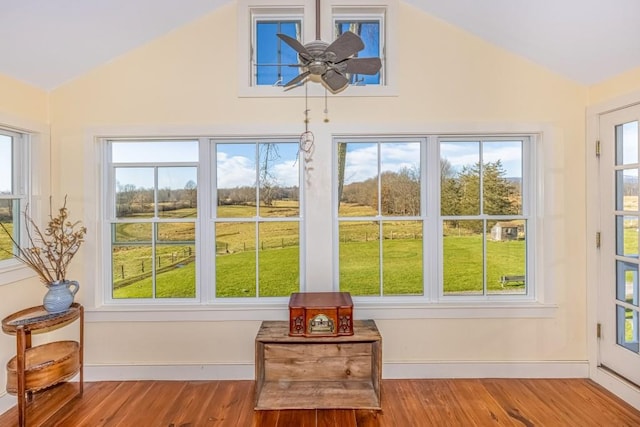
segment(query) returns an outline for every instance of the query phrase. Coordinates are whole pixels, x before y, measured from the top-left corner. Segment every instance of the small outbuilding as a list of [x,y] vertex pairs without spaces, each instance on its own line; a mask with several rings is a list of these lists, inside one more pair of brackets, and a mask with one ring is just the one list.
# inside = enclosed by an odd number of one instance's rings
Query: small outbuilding
[[521,225],[515,222],[497,222],[491,229],[491,236],[492,240],[497,241],[504,241],[517,240],[518,238],[519,229]]

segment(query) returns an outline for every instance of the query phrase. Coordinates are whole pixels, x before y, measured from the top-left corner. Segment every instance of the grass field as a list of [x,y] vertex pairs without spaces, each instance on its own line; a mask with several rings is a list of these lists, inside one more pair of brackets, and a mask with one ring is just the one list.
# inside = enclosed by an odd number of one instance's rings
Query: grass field
[[[260,270],[256,272],[255,222],[219,222],[216,226],[216,296],[221,297],[256,297],[256,273],[260,276],[259,296],[285,296],[299,289],[299,222],[286,220],[279,222],[260,224],[258,255]],[[422,270],[423,248],[420,222],[413,221],[383,222],[383,257],[382,272],[379,267],[379,224],[371,221],[341,221],[339,232],[340,289],[356,295],[422,295],[423,274]],[[192,221],[159,225],[158,234],[163,243],[156,246],[157,281],[155,298],[194,298],[196,289],[195,230]],[[115,246],[112,256],[114,288],[113,293],[114,298],[150,298],[154,296],[151,275],[151,225],[147,223],[118,224],[115,230],[115,239],[121,245]],[[481,234],[461,235],[448,235],[443,238],[443,272],[445,293],[483,293],[482,238]],[[486,281],[488,293],[524,293],[524,286],[514,284],[501,287],[500,275],[524,275],[525,244],[523,240],[497,242],[487,239]],[[264,209],[263,214],[284,219],[297,215],[297,201]],[[255,207],[222,206],[217,213],[229,218],[241,218],[255,211]],[[625,230],[624,245],[626,253],[636,253],[638,242],[638,231],[630,228]],[[180,210],[164,214],[176,218],[193,218],[194,210]],[[353,207],[354,216],[370,214],[370,207]],[[8,237],[0,232],[0,247],[10,248]],[[342,216],[349,217],[348,207],[341,206]],[[0,260],[9,256],[0,251]]]

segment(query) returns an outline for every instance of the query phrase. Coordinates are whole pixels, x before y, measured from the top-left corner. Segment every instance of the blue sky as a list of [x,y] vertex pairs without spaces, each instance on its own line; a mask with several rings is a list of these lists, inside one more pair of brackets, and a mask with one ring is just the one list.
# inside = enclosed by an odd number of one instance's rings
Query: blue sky
[[[505,177],[522,177],[522,143],[519,141],[489,141],[482,144],[484,163],[494,162],[500,160],[506,172]],[[463,166],[468,166],[473,165],[479,162],[479,142],[448,142],[441,144],[440,151],[441,157],[447,159],[456,172],[459,172]]]
[[618,142],[622,144],[622,162],[618,162],[618,164],[623,164],[638,163],[638,121],[623,124],[623,130],[622,141]]
[[11,138],[5,135],[0,135],[0,193],[11,193],[11,170],[12,172],[11,163]]

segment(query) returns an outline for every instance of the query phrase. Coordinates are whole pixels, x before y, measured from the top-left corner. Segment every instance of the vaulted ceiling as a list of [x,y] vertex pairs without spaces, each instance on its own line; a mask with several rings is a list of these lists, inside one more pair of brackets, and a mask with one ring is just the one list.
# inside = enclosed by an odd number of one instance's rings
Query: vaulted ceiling
[[[46,90],[50,90],[132,49],[142,45],[230,2],[224,0],[0,0],[0,74],[4,74]],[[602,81],[640,65],[640,1],[633,0],[400,0],[412,4],[429,14],[450,23],[579,83],[587,85]]]

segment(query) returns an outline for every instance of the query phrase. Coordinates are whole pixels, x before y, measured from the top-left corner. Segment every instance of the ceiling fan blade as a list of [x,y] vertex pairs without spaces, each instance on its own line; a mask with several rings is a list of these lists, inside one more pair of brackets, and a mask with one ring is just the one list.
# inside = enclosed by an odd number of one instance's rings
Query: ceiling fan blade
[[341,35],[325,49],[325,53],[331,53],[335,54],[335,59],[332,59],[332,62],[339,62],[357,53],[365,47],[361,38],[353,32],[347,31]]
[[342,89],[347,85],[348,85],[349,81],[346,77],[339,73],[331,69],[330,69],[321,76],[321,78],[326,84],[332,92],[337,92]]
[[285,88],[291,87],[295,85],[296,85],[302,81],[310,74],[309,71],[305,71],[292,79],[283,86]]
[[371,76],[378,72],[382,66],[382,61],[380,61],[380,58],[353,58],[345,60],[344,62],[346,66],[344,73],[355,74],[366,74]]
[[285,34],[278,33],[277,35],[280,39],[286,43],[298,53],[303,56],[307,60],[312,58],[312,56],[305,47],[300,41]]
[[355,74],[374,75],[381,69],[382,64],[380,58],[374,57],[369,58],[350,58],[345,61],[346,67],[344,72],[351,74]]

